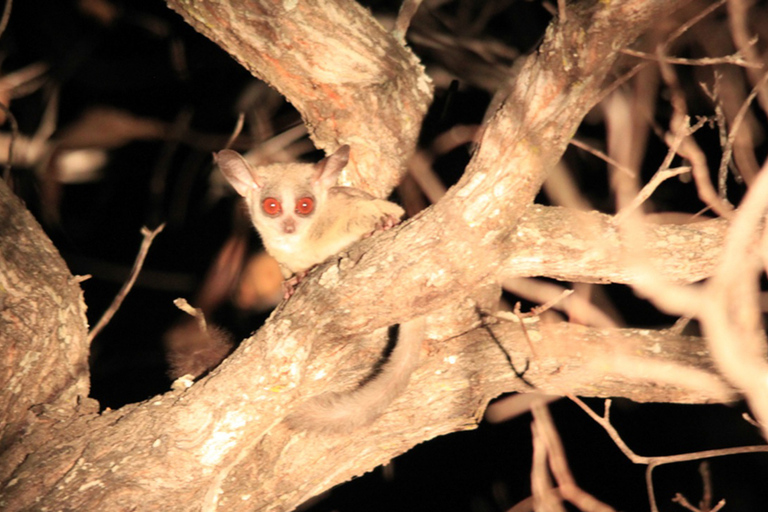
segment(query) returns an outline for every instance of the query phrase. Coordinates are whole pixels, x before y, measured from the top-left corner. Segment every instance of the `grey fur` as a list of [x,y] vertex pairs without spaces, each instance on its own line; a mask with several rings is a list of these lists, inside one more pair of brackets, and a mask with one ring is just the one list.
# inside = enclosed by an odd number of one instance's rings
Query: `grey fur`
[[405,390],[412,374],[418,365],[421,348],[424,335],[425,322],[423,316],[401,324],[397,343],[380,373],[371,380],[353,391],[325,393],[314,397],[302,404],[285,419],[287,423],[292,429],[337,433],[349,432],[368,425],[382,415],[391,402]]

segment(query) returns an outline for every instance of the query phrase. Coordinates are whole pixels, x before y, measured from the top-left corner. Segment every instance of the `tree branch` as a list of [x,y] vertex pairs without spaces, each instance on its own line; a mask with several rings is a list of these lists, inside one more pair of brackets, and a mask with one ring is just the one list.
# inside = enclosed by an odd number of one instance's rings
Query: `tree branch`
[[[129,509],[153,499],[167,510],[288,510],[333,485],[368,470],[428,438],[474,426],[488,400],[502,392],[528,389],[510,368],[484,329],[477,328],[476,308],[489,309],[499,295],[498,278],[518,246],[517,226],[548,172],[560,158],[576,126],[601,95],[607,75],[619,52],[670,6],[665,0],[629,0],[568,6],[568,23],[551,25],[538,53],[524,60],[506,89],[498,94],[476,152],[462,180],[435,207],[402,226],[370,238],[314,271],[263,327],[218,368],[190,388],[102,414],[62,419],[47,412],[29,419],[28,430],[35,434],[5,450],[0,466],[14,468],[0,498],[7,511],[65,503],[73,509]],[[370,147],[372,140],[385,139],[381,162],[385,170],[399,168],[413,144],[420,117],[409,117],[422,108],[428,95],[424,80],[415,75],[394,87],[384,78],[400,77],[341,50],[341,62],[331,54],[347,45],[326,42],[325,38],[351,34],[372,23],[365,12],[344,0],[315,7],[300,2],[289,12],[254,1],[185,4],[170,0],[199,29],[233,52],[252,71],[261,73],[296,102],[322,146],[337,140]],[[528,337],[512,323],[492,327],[514,361],[532,361],[525,379],[544,391],[625,396],[638,400],[719,401],[730,398],[729,389],[707,371],[710,365],[701,341],[654,331],[599,331],[567,324],[527,326]],[[382,347],[356,334],[429,313],[428,352],[408,389],[375,424],[350,436],[337,437],[291,432],[280,423],[297,401],[326,389],[354,386],[380,356]],[[371,115],[371,104],[387,113],[382,118],[409,118],[394,131],[376,132],[377,115]],[[385,50],[375,49],[379,59],[389,60],[389,37],[378,30]],[[357,183],[372,184],[365,177],[375,162],[367,159]],[[640,353],[649,365],[627,375]],[[351,123],[353,110],[365,115],[365,123]],[[416,68],[412,57],[398,53],[408,69]],[[389,187],[380,183],[368,187],[379,192]],[[537,358],[532,358],[529,341],[537,345]],[[671,369],[687,369],[682,380]],[[371,129],[357,140],[353,135]]]
[[[32,407],[41,404],[71,412],[79,402],[88,396],[90,386],[88,360],[87,326],[82,291],[58,253],[37,222],[0,179],[0,353],[4,354],[4,361],[0,375],[0,426],[0,445],[11,443],[22,427]],[[10,466],[3,466],[2,475]]]
[[[523,216],[509,250],[510,257],[504,262],[502,273],[508,277],[544,276],[570,282],[611,283],[633,284],[637,279],[626,257],[627,252],[637,249],[634,244],[627,247],[611,216],[595,212],[582,212],[571,209],[531,205]],[[722,219],[712,219],[689,224],[647,224],[643,248],[649,264],[667,281],[681,284],[699,281],[712,275],[721,258],[728,222]]]
[[404,175],[406,158],[413,152],[426,109],[432,98],[432,86],[416,56],[378,23],[367,10],[353,0],[318,0],[311,2],[276,2],[265,0],[231,0],[215,2],[188,2],[181,0],[166,0],[167,4],[197,30],[223,48],[254,75],[278,89],[301,113],[317,146],[327,150],[334,150],[345,142],[354,148],[351,162],[340,179],[381,197],[386,196]]

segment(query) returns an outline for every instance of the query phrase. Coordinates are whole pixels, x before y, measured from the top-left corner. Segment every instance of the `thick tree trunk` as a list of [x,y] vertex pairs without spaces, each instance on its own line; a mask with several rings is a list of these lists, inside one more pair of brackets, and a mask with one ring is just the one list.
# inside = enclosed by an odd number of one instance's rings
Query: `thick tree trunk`
[[[84,404],[89,392],[87,329],[85,306],[79,285],[37,222],[3,183],[0,187],[0,353],[4,354],[0,375],[0,446],[7,446],[19,441],[24,429],[35,416],[53,413],[68,416]],[[0,473],[5,480],[13,466],[2,465]]]

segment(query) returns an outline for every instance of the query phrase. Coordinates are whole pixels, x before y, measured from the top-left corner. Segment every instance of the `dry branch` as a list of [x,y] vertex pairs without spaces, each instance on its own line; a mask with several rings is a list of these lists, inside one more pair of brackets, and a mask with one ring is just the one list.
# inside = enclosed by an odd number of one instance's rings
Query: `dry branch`
[[280,91],[301,113],[317,146],[330,152],[346,142],[354,148],[352,159],[341,180],[385,197],[399,181],[405,171],[405,160],[413,152],[424,114],[432,96],[431,83],[416,57],[354,0],[321,0],[314,2],[276,2],[265,0],[236,0],[216,2],[188,2],[180,0],[166,0],[169,6],[183,16],[190,25],[223,48],[255,76],[262,79]]
[[[547,174],[560,158],[578,124],[604,91],[604,82],[621,49],[670,8],[667,0],[627,0],[569,5],[567,23],[551,25],[538,53],[527,58],[491,108],[479,147],[464,177],[434,208],[402,226],[368,239],[314,272],[264,326],[217,369],[185,391],[176,391],[105,414],[63,418],[46,414],[28,420],[29,437],[7,449],[0,458],[0,467],[11,468],[0,502],[8,510],[66,504],[71,509],[118,510],[161,505],[164,510],[288,510],[337,483],[358,475],[437,435],[474,426],[488,400],[502,392],[528,390],[478,323],[476,308],[489,309],[499,296],[498,276],[521,248],[518,224]],[[322,147],[344,142],[366,148],[357,165],[357,182],[379,192],[388,190],[412,147],[429,90],[415,60],[356,5],[346,1],[296,4],[290,12],[279,11],[286,4],[253,1],[190,3],[169,0],[192,24],[283,91],[299,107]],[[727,400],[732,392],[708,371],[711,366],[701,339],[684,338],[665,331],[597,330],[566,324],[526,324],[528,339],[515,323],[491,326],[515,362],[532,361],[525,379],[544,391],[696,403]],[[429,314],[431,333],[425,358],[406,392],[374,426],[346,437],[326,437],[289,431],[280,423],[296,401],[327,389],[355,385],[379,357],[382,347],[361,341],[359,334],[422,314]],[[375,55],[363,58],[338,49],[361,47],[343,38],[360,36]],[[704,235],[694,230],[690,236],[715,239],[723,224]],[[541,275],[569,274],[565,265],[552,272],[540,264]],[[594,266],[569,272],[596,276],[602,270]],[[375,123],[399,119],[398,132]],[[384,172],[380,180],[373,178],[374,161]],[[614,229],[602,218],[606,238]],[[377,105],[382,115],[371,115],[370,105]],[[529,341],[536,344],[536,358],[531,355]],[[647,366],[637,366],[639,353]]]
[[[577,282],[633,284],[637,279],[632,267],[626,262],[626,253],[635,250],[634,246],[627,246],[611,216],[595,212],[581,212],[570,209],[531,205],[521,219],[508,259],[504,262],[502,271],[505,276],[544,276],[566,281]],[[711,276],[720,260],[728,222],[721,219],[713,219],[687,224],[646,224],[644,250],[652,266],[668,281],[680,283],[691,283]]]

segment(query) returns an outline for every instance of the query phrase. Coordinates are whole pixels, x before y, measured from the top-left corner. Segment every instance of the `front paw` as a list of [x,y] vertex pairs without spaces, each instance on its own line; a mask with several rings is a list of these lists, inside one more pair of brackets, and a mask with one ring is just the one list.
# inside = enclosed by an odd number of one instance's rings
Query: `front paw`
[[374,229],[370,232],[364,235],[362,238],[367,238],[375,234],[375,233],[385,231],[399,224],[401,219],[395,215],[387,214],[378,219],[374,226]]
[[307,275],[308,271],[302,271],[294,274],[289,278],[283,281],[282,286],[284,299],[288,299],[294,294],[295,290],[298,285]]
[[389,229],[399,224],[400,222],[400,218],[394,215],[388,214],[383,216],[376,225],[375,231],[384,231]]

